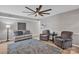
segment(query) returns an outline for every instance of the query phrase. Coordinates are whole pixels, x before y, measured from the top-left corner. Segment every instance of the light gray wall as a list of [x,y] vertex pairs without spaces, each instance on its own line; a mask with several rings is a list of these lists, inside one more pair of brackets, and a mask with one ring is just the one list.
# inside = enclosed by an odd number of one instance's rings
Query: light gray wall
[[10,39],[14,39],[13,36],[13,31],[16,31],[17,29],[17,22],[21,22],[26,23],[26,29],[32,31],[30,32],[34,35],[35,34],[39,34],[39,25],[37,21],[36,22],[32,21],[28,21],[24,20],[26,21],[22,20],[17,20],[16,22],[16,19],[9,19],[5,18],[7,19],[1,18],[0,19],[0,40],[5,40],[7,37],[6,28],[6,24],[10,24],[11,28],[10,26],[10,31],[9,35],[10,33],[9,37]]
[[73,44],[79,45],[79,9],[75,10],[70,12],[64,13],[60,15],[59,23],[61,24],[59,24],[60,30],[58,31],[64,31],[62,30],[71,31],[74,33],[73,38]]
[[6,31],[5,24],[1,22],[0,23],[0,40],[4,39],[8,36],[6,36]]
[[[58,29],[59,21],[58,23],[59,17],[60,16],[50,16],[52,17],[45,18],[40,20],[40,24],[41,32],[44,30],[48,29],[48,31],[49,29],[51,33],[55,31],[56,32],[57,32],[59,28]],[[45,26],[42,26],[43,23]]]
[[45,24],[46,26],[46,28],[42,29],[41,30],[41,31],[47,29],[49,29],[52,33],[54,31],[58,33],[60,36],[61,31],[70,31],[74,32],[73,39],[73,44],[79,45],[79,9],[72,11],[60,14],[54,16],[48,17],[50,18],[41,19],[41,24]]

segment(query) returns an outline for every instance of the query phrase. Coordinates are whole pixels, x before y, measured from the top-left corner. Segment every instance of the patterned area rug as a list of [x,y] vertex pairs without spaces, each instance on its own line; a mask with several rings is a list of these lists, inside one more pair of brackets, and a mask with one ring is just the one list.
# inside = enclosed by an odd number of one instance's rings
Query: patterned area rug
[[6,53],[11,54],[61,54],[60,49],[57,48],[46,44],[38,40],[32,39],[27,40],[21,41],[11,44],[8,45],[8,52]]

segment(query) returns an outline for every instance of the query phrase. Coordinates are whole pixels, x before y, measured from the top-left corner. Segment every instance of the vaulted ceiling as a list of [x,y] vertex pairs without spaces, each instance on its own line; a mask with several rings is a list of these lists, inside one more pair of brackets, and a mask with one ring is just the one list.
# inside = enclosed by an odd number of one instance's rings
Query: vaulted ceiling
[[[6,14],[6,15],[3,15],[7,17],[11,16],[10,17],[14,16],[12,17],[16,16],[17,17],[28,18],[33,19],[31,18],[36,19],[40,19],[51,16],[62,13],[67,12],[73,10],[78,9],[79,7],[78,5],[43,5],[42,9],[40,10],[50,9],[51,7],[52,11],[49,11],[50,15],[40,16],[35,17],[34,15],[29,15],[26,13],[21,12],[23,11],[30,12],[30,10],[26,9],[25,10],[25,6],[26,6],[34,10],[36,10],[34,9],[38,7],[38,5],[0,5],[0,11],[0,16],[3,16],[2,14],[1,13]],[[7,15],[8,14],[8,16]]]

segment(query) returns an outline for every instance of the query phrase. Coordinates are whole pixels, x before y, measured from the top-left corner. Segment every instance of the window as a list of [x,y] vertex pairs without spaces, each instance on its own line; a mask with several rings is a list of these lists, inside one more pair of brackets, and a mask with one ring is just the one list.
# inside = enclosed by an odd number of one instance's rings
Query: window
[[26,23],[20,23],[19,21],[18,26],[18,30],[26,30]]

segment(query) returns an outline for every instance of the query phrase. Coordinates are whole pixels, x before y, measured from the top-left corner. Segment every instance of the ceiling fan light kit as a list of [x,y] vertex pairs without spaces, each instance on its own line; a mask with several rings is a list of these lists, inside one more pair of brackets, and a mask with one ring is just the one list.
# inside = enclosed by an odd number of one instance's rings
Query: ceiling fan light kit
[[22,11],[24,12],[22,13],[31,13],[28,15],[34,15],[35,17],[39,15],[42,16],[46,15],[50,15],[51,14],[47,12],[53,10],[51,9],[42,10],[41,12],[42,6],[43,5],[39,5],[39,7],[34,10],[28,7],[24,7],[27,9],[31,11],[31,12]]

